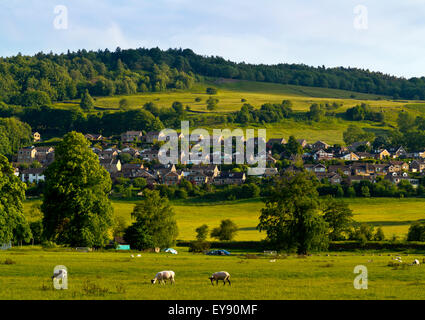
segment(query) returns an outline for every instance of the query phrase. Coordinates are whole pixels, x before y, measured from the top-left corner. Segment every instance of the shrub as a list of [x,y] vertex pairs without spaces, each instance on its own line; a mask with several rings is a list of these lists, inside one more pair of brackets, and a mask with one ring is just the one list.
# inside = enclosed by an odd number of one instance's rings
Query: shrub
[[211,237],[219,239],[221,241],[231,241],[235,236],[237,232],[238,228],[236,224],[231,220],[229,219],[225,219],[227,220],[222,220],[220,225],[218,228],[214,228],[211,233]]
[[407,237],[407,241],[425,241],[425,223],[421,223],[417,222],[417,223],[412,224],[409,229]]
[[193,241],[192,243],[191,241],[189,248],[189,252],[194,252],[194,253],[198,252],[202,252],[206,251],[210,249],[210,243],[205,241]]

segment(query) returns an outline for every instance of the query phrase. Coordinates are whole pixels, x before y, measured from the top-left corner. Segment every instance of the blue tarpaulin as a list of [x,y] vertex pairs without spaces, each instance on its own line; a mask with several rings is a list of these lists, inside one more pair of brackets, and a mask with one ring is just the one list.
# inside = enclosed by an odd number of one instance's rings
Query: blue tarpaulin
[[117,250],[130,250],[130,245],[118,245],[116,249]]

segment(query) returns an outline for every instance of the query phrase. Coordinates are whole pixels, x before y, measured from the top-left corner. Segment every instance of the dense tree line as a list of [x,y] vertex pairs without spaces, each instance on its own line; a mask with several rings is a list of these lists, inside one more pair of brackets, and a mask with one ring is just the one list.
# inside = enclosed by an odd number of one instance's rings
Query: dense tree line
[[285,100],[280,104],[275,104],[267,103],[262,105],[260,109],[256,109],[250,104],[246,103],[242,106],[240,111],[236,112],[233,121],[242,124],[263,122],[268,123],[277,122],[283,119],[288,118],[292,115],[292,104],[290,100]]
[[381,112],[377,112],[373,111],[371,107],[368,105],[364,103],[361,104],[356,106],[352,108],[347,109],[345,114],[348,119],[354,121],[361,121],[366,120],[378,122],[382,122],[384,119],[384,114]]
[[113,52],[106,50],[92,51],[80,50],[64,54],[40,53],[33,56],[18,55],[0,59],[0,99],[8,103],[28,106],[44,104],[50,100],[55,101],[78,98],[87,90],[91,95],[102,96],[110,96],[116,94],[130,94],[138,92],[161,91],[172,88],[182,89],[189,88],[202,76],[219,77],[297,85],[348,90],[360,92],[387,95],[395,98],[414,99],[425,99],[425,77],[405,79],[367,70],[339,67],[335,68],[315,67],[299,64],[256,65],[244,63],[235,63],[216,56],[201,56],[188,49],[171,49],[164,51],[157,48],[148,49],[144,48],[123,50],[118,48]]

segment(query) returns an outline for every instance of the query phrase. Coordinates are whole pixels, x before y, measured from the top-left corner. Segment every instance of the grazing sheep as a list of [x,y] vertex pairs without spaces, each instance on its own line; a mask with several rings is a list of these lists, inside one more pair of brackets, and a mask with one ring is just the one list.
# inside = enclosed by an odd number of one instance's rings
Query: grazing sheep
[[413,265],[419,265],[420,263],[418,259],[415,259],[412,264]]
[[217,285],[218,285],[218,281],[221,280],[223,281],[223,285],[225,285],[227,280],[230,286],[231,284],[230,279],[230,275],[229,273],[225,271],[220,271],[222,272],[218,272],[214,273],[211,277],[208,278],[211,280],[211,284],[213,285],[213,281],[215,280]]
[[140,255],[139,253],[137,256],[138,258],[142,256]]
[[160,285],[161,284],[164,283],[165,284],[167,280],[170,280],[171,284],[174,284],[175,282],[174,277],[175,279],[175,275],[174,271],[161,271],[156,274],[155,278],[151,280],[151,283],[154,284],[158,281]]

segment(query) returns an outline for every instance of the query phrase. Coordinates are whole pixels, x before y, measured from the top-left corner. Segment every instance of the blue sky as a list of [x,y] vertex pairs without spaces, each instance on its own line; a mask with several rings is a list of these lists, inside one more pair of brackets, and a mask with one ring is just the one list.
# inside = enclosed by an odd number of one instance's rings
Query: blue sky
[[[365,0],[361,1],[343,0],[300,0],[296,1],[278,0],[128,0],[0,0],[0,56],[9,56],[17,53],[32,54],[42,51],[66,52],[66,50],[115,48],[158,47],[163,48],[191,48],[197,53],[205,55],[216,55],[239,62],[274,64],[282,62],[314,65],[358,67],[405,77],[425,76],[425,0]],[[58,5],[65,5],[68,11],[68,29],[54,29],[55,14],[53,9]],[[354,21],[360,17],[355,8],[360,5],[367,9],[367,29],[354,28]]]

